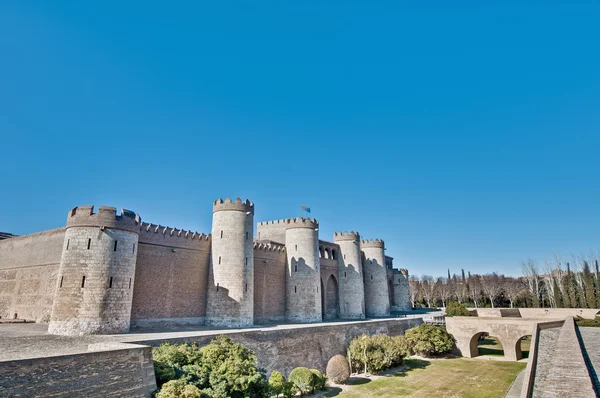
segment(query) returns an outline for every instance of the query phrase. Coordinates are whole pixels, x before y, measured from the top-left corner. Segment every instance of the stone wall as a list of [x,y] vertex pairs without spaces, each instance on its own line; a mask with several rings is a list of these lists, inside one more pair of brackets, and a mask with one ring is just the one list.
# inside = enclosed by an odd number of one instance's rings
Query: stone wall
[[8,397],[71,397],[75,396],[84,397],[151,397],[152,392],[156,389],[156,383],[150,347],[130,346],[131,348],[115,350],[21,360],[0,362],[0,395]]
[[[345,355],[347,347],[352,339],[364,333],[370,334],[383,333],[393,336],[402,334],[409,328],[417,326],[423,322],[421,318],[401,318],[377,321],[370,321],[348,322],[323,325],[313,325],[281,329],[277,328],[252,331],[229,331],[225,333],[235,340],[256,352],[260,366],[266,369],[268,373],[274,370],[278,370],[287,376],[292,369],[299,366],[306,366],[324,371],[328,361],[331,357],[337,354]],[[178,338],[136,341],[139,344],[157,346],[166,341],[173,343],[190,342],[195,341],[201,346],[208,344],[217,335],[204,335]]]
[[206,311],[206,292],[208,280],[208,270],[210,258],[210,242],[202,243],[192,247],[183,247],[185,242],[147,243],[140,241],[145,236],[141,233],[136,269],[133,301],[131,318],[132,326],[147,326],[159,324],[204,324]]
[[286,254],[284,245],[255,243],[254,248],[254,320],[256,324],[261,324],[273,322],[281,322],[285,320],[286,290],[285,284],[286,276]]
[[394,297],[392,310],[397,311],[409,311],[412,307],[410,299],[410,290],[408,277],[408,272],[406,271],[393,270],[393,291]]
[[6,239],[0,241],[0,315],[1,319],[16,318],[48,323],[50,316],[62,250],[65,232],[65,227],[42,232]]

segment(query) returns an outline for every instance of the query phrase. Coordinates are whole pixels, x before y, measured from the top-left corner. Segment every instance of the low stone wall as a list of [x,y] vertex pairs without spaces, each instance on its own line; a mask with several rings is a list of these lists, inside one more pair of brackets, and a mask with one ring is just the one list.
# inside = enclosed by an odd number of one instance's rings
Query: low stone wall
[[534,318],[546,318],[563,319],[569,316],[575,317],[578,316],[585,318],[594,318],[600,311],[599,309],[567,308],[468,308],[472,316],[487,317],[511,317]]
[[96,397],[150,397],[156,386],[154,370],[150,348],[133,345],[126,345],[127,348],[117,348],[122,345],[116,345],[91,347],[91,349],[110,349],[110,351],[101,351],[70,355],[0,362],[0,396],[5,397]]
[[334,355],[339,354],[345,355],[347,347],[352,339],[364,333],[371,334],[383,333],[393,336],[403,334],[405,330],[423,323],[421,318],[401,318],[376,321],[370,321],[309,326],[304,325],[296,328],[287,326],[283,329],[276,328],[251,331],[219,331],[209,335],[162,338],[134,342],[141,344],[157,346],[166,341],[172,343],[195,342],[202,346],[207,344],[219,334],[225,334],[255,351],[258,357],[260,366],[266,369],[268,373],[277,370],[287,375],[295,367],[304,366],[325,371],[328,360]]

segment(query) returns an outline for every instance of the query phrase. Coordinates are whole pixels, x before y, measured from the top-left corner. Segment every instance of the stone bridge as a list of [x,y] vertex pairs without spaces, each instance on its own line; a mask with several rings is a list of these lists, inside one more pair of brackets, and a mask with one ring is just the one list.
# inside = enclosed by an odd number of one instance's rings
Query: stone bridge
[[541,321],[539,318],[512,318],[490,317],[446,317],[446,323],[447,331],[455,337],[457,347],[460,351],[463,357],[474,357],[478,355],[478,340],[482,333],[489,333],[489,335],[497,338],[501,343],[504,351],[504,355],[507,360],[517,361],[522,358],[520,342],[523,337],[535,334],[536,328],[536,323]]

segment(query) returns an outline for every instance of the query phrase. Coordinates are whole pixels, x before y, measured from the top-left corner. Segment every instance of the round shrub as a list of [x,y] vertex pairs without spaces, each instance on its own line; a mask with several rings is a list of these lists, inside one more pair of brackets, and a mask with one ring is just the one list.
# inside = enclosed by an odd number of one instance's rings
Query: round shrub
[[456,302],[450,301],[452,302],[449,302],[446,308],[446,317],[461,316],[470,316],[470,315],[469,311],[464,304]]
[[187,380],[183,379],[169,381],[162,385],[161,389],[156,393],[155,398],[201,398],[202,395],[200,390],[196,386],[191,384],[187,384]]
[[288,378],[289,381],[294,384],[294,385],[299,392],[301,396],[313,392],[316,384],[317,384],[316,376],[311,372],[311,370],[305,367],[299,367],[294,369],[293,369]]
[[287,381],[284,375],[279,372],[275,370],[271,374],[268,381],[271,395],[272,393],[278,398],[280,394],[287,398],[291,398],[293,395],[293,391],[294,387],[293,383]]
[[438,355],[450,352],[454,346],[454,340],[452,335],[448,333],[444,327],[425,324],[421,324],[420,326],[406,330],[405,337],[409,347],[411,347],[411,353],[426,356]]
[[310,369],[310,370],[315,376],[316,377],[315,382],[315,386],[314,386],[316,390],[324,390],[327,378],[327,376],[326,376],[318,370],[316,369]]
[[326,372],[327,377],[335,383],[338,384],[342,384],[346,382],[349,378],[351,373],[349,364],[347,360],[344,356],[340,355],[336,355],[330,359],[327,365]]

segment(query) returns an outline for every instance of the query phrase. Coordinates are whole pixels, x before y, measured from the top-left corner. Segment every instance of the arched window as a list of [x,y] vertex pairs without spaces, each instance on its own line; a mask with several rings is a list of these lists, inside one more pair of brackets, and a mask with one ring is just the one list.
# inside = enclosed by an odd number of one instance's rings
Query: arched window
[[337,260],[336,253],[336,252],[333,248],[331,251],[331,258],[335,260],[336,258]]

